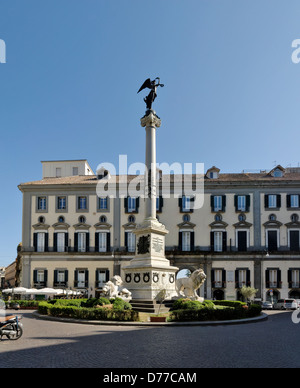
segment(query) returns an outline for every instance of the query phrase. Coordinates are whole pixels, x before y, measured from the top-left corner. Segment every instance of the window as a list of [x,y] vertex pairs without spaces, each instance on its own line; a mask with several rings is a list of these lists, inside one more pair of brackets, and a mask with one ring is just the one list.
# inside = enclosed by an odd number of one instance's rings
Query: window
[[63,216],[59,216],[58,218],[58,222],[60,223],[64,223],[65,222],[65,218]]
[[299,208],[299,195],[290,195],[290,207],[293,208]]
[[101,210],[107,210],[108,208],[108,198],[106,197],[102,197],[98,198],[98,209]]
[[278,168],[276,169],[275,169],[273,173],[273,177],[277,177],[278,178],[283,176],[283,171]]
[[215,269],[214,272],[214,282],[213,287],[218,288],[222,288],[223,286],[223,270],[221,269]]
[[217,212],[219,211],[224,212],[226,207],[226,196],[224,195],[212,195],[211,198],[211,209],[213,212]]
[[163,202],[163,198],[164,197],[160,196],[156,198],[156,211],[158,212],[162,212]]
[[105,216],[101,216],[99,220],[101,223],[106,223],[107,219]]
[[65,250],[65,234],[64,232],[60,232],[56,234],[57,236],[57,252],[64,252]]
[[80,224],[81,223],[85,223],[86,221],[85,217],[83,216],[79,216],[78,220]]
[[62,173],[61,168],[57,167],[59,168],[56,168],[56,177],[61,177],[62,175]]
[[132,197],[128,197],[128,212],[132,212],[136,211],[136,198]]
[[237,233],[237,245],[238,251],[242,252],[243,251],[247,251],[248,240],[247,235],[247,231],[238,230]]
[[75,287],[82,288],[86,287],[88,284],[88,271],[86,270],[79,270],[75,271]]
[[109,270],[96,269],[96,287],[103,287],[105,283],[109,280]]
[[182,211],[185,212],[185,211],[188,212],[191,210],[191,198],[187,196],[183,196],[182,199]]
[[54,287],[65,286],[67,285],[68,277],[68,271],[63,269],[57,269],[59,270],[54,270]]
[[60,210],[65,210],[66,208],[66,198],[65,196],[61,196],[57,198],[57,209]]
[[267,230],[267,249],[270,251],[277,251],[278,247],[278,235],[279,231],[275,230]]
[[38,197],[38,210],[45,210],[46,212],[47,208],[47,204],[46,197],[44,196],[40,197]]
[[83,232],[79,232],[77,233],[78,239],[78,252],[86,252],[86,245],[87,237],[87,233]]
[[188,231],[184,230],[179,232],[179,250],[188,252],[189,251],[193,251],[194,249],[194,231]]
[[139,197],[126,197],[125,199],[124,197],[124,202],[125,212],[128,213],[134,212],[138,212],[139,204]]
[[288,272],[288,278],[289,288],[300,288],[300,269],[296,268],[297,269],[289,269]]
[[235,209],[236,211],[249,212],[250,208],[250,195],[235,195],[234,200],[235,205]]
[[290,250],[293,251],[298,252],[300,249],[300,245],[299,230],[290,230],[289,233],[289,238]]
[[107,233],[105,232],[99,232],[99,244],[98,251],[101,252],[106,252],[107,250]]
[[222,248],[223,232],[214,232],[214,251],[217,252],[222,252]]
[[269,269],[268,271],[267,269],[269,276],[269,286],[267,283],[267,287],[273,288],[277,288],[278,282],[278,273],[277,269]]
[[41,216],[38,218],[39,223],[45,223],[45,217]]
[[265,195],[265,208],[269,209],[280,208],[281,206],[281,195],[275,194],[269,194]]
[[85,196],[79,196],[78,199],[78,209],[81,210],[86,210],[87,208],[87,197]]
[[183,221],[185,222],[189,222],[190,220],[190,215],[186,214],[184,215],[183,216]]
[[186,231],[185,231],[183,232],[182,233],[182,251],[190,251],[191,249],[191,233]]
[[227,250],[227,232],[225,231],[212,231],[211,234],[211,251],[218,252],[223,252]]
[[247,278],[246,276],[247,274],[246,270],[239,270],[238,273],[239,280],[238,284],[238,288],[243,288],[241,287],[246,286]]
[[36,232],[38,233],[34,233],[34,247],[36,252],[44,252],[48,250],[48,233],[44,232]]
[[73,176],[77,176],[78,174],[78,167],[73,167],[72,170],[72,174]]
[[44,270],[37,270],[37,282],[40,283],[44,282],[45,274],[44,275]]
[[125,245],[127,249],[128,252],[135,252],[136,241],[136,237],[134,233],[131,231],[127,232],[125,232]]

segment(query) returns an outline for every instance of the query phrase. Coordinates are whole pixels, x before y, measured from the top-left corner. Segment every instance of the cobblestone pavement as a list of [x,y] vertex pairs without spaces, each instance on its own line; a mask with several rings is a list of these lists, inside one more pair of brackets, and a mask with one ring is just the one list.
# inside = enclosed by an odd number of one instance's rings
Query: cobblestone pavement
[[83,324],[57,322],[41,320],[33,317],[31,312],[21,310],[18,315],[23,315],[24,334],[22,338],[16,341],[8,341],[5,337],[0,343],[0,368],[7,367],[34,368],[39,367],[54,368],[59,367],[64,368],[93,367],[106,368],[178,368],[233,367],[300,367],[299,345],[300,341],[300,324],[293,324],[291,318],[291,312],[270,312],[268,320],[255,323],[236,325],[204,326],[151,327],[117,326],[102,326]]

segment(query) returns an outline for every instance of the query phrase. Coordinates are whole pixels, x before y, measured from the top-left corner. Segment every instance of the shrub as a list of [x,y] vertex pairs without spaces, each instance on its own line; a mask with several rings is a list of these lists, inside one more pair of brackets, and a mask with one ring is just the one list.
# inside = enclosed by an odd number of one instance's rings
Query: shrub
[[[99,308],[93,307],[84,307],[72,305],[67,305],[67,302],[71,302],[73,300],[65,300],[65,302],[61,303],[58,300],[54,303],[44,302],[40,302],[38,312],[44,315],[49,315],[59,317],[63,317],[79,319],[100,320],[132,321],[138,321],[139,317],[137,312],[131,309],[131,305],[128,303],[120,299],[123,303],[123,310],[121,307],[121,302],[118,300],[116,304],[116,308],[111,309],[103,307]],[[108,300],[102,302],[109,302]],[[94,300],[93,303],[97,303]]]
[[236,308],[241,307],[247,303],[239,301],[223,300],[213,300],[215,301],[211,301],[215,304],[213,305],[218,305],[223,306],[232,307]]
[[194,301],[188,298],[182,298],[175,300],[174,304],[173,302],[172,310],[191,309],[201,309],[205,307],[214,309],[215,307],[214,303],[211,301],[205,300],[204,302],[196,301],[197,300]]

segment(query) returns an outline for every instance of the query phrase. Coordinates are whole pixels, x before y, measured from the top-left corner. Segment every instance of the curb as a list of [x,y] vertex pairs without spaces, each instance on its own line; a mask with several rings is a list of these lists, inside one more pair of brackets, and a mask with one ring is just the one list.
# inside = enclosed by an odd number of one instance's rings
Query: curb
[[234,320],[214,321],[200,321],[178,322],[136,322],[108,321],[86,320],[69,318],[55,317],[40,314],[36,311],[31,314],[38,319],[55,321],[60,322],[82,324],[98,325],[115,326],[150,326],[154,327],[161,326],[207,326],[228,325],[252,323],[268,320],[268,315],[264,313],[257,317],[251,318]]

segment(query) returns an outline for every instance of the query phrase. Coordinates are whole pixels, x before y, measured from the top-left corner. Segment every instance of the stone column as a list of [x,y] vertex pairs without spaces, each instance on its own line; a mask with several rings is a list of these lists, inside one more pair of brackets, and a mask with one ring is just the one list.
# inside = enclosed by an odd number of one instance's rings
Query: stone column
[[163,224],[156,219],[156,129],[161,125],[161,121],[154,111],[150,109],[141,120],[141,126],[146,128],[146,164],[147,170],[145,176],[145,198],[146,204],[145,218],[142,224],[138,225],[134,232],[136,236],[136,250],[135,257],[131,260],[130,265],[124,268],[125,277],[124,282],[124,286],[132,292],[133,299],[153,300],[158,293],[164,288],[167,292],[168,299],[176,296],[175,285],[177,267],[170,266],[170,262],[165,256],[165,236],[168,232]]

